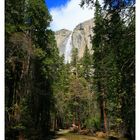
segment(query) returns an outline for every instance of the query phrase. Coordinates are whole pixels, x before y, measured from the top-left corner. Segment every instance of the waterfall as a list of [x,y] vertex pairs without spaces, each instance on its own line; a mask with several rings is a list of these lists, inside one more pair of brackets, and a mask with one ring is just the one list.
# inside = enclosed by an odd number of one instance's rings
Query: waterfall
[[71,61],[72,47],[72,33],[71,33],[68,38],[66,44],[64,55],[65,61],[65,63],[70,63]]

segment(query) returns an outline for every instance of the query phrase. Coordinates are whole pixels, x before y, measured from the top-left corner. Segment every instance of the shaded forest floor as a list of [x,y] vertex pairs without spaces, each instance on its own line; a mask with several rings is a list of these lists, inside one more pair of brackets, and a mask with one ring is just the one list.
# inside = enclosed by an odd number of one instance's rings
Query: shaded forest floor
[[74,133],[70,133],[69,130],[60,130],[62,131],[58,132],[56,138],[53,140],[107,140],[104,138],[97,138],[93,136],[79,135],[81,134]]
[[[55,137],[51,139],[54,140],[128,140],[125,138],[119,138],[111,136],[99,137],[101,136],[93,136],[83,135],[75,133],[71,133],[70,130],[66,129],[68,130],[61,130],[57,132]],[[102,133],[101,131],[100,134]]]

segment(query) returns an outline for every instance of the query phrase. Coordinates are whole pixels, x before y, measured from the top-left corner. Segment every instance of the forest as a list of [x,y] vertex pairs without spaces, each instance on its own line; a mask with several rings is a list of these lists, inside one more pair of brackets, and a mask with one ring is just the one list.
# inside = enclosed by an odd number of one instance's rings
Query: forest
[[72,133],[95,136],[101,134],[106,138],[103,140],[116,140],[123,136],[129,140],[135,140],[135,0],[104,0],[104,4],[101,6],[98,0],[81,0],[81,8],[85,5],[92,8],[95,7],[95,13],[93,14],[95,27],[94,25],[93,30],[94,34],[91,38],[93,54],[90,54],[87,45],[85,48],[84,55],[80,60],[78,57],[78,51],[76,47],[72,51],[72,59],[71,63],[64,63],[64,56],[60,56],[53,31],[49,28],[52,18],[46,5],[44,0],[6,0],[5,3],[5,140],[47,140],[56,135],[59,130],[68,130]]

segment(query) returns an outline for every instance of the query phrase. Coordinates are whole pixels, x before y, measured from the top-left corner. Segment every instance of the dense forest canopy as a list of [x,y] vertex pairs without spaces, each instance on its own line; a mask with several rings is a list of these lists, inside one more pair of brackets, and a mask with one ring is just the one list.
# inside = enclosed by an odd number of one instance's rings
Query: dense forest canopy
[[[131,6],[135,4],[135,0],[104,0],[101,2],[105,5],[103,5],[105,9],[108,5],[109,7],[110,8],[115,9],[126,8],[127,6]],[[81,0],[81,6],[85,5],[86,3],[89,7],[90,5],[94,6],[96,2],[96,0]]]
[[50,135],[60,129],[70,129],[74,132],[95,134],[98,131],[109,134],[113,131],[118,136],[123,136],[133,140],[135,139],[135,0],[105,0],[104,5],[100,5],[98,0],[81,0],[81,6],[88,5],[91,7],[95,7],[93,32],[94,34],[91,39],[93,54],[90,53],[88,47],[84,45],[85,49],[84,54],[80,60],[78,57],[78,49],[73,47],[72,54],[72,59],[71,63],[64,64],[64,56],[59,56],[59,53],[55,39],[54,32],[49,28],[52,18],[43,0],[6,0],[5,3],[5,83],[5,136],[6,140],[26,139],[33,140],[43,140],[49,138]]

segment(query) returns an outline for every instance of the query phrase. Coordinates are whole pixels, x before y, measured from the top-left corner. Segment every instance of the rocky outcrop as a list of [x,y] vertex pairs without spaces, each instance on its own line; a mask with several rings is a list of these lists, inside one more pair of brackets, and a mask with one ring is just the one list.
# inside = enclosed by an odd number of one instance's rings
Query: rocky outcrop
[[[89,48],[91,54],[93,52],[92,49],[91,40],[91,36],[93,36],[93,29],[92,31],[93,25],[93,19],[86,21],[77,25],[73,31],[71,31],[64,29],[60,30],[55,33],[55,36],[57,44],[60,54],[61,56],[63,53],[66,58],[67,53],[68,54],[69,55],[71,56],[69,56],[67,56],[68,58],[72,56],[71,55],[71,54],[72,53],[68,53],[67,52],[68,48],[65,47],[70,47],[70,44],[72,48],[78,48],[78,57],[80,58],[82,57],[86,46]],[[70,34],[71,36],[71,42],[69,42],[70,38]],[[67,44],[68,42],[69,44],[69,45]]]
[[96,137],[100,138],[104,138],[107,137],[107,133],[101,132],[96,132]]
[[83,54],[86,46],[86,44],[89,49],[91,53],[92,53],[91,49],[92,51],[91,38],[93,34],[92,32],[93,24],[93,19],[87,21],[83,23],[82,23],[77,26],[76,27],[73,32],[72,39],[72,41],[73,47],[78,48],[78,55],[80,59],[83,55]]
[[57,44],[58,50],[59,48],[60,55],[64,54],[65,53],[65,49],[68,38],[72,31],[66,30],[67,29],[62,29],[56,32],[55,33],[55,37]]

